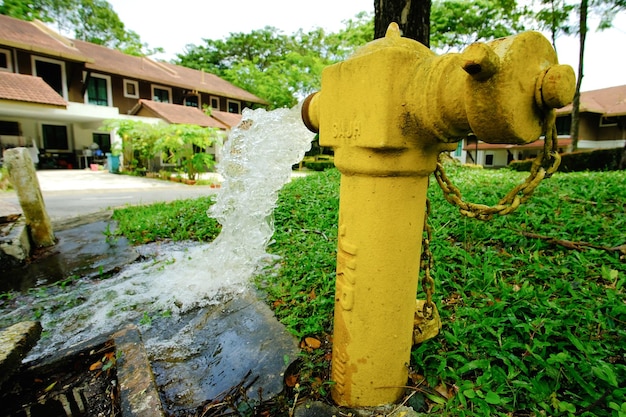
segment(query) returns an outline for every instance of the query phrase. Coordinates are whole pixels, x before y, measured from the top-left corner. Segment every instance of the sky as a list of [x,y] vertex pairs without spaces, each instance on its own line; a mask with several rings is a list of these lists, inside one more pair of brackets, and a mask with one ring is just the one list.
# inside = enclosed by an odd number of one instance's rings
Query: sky
[[[374,0],[216,0],[108,0],[128,29],[137,32],[142,40],[151,47],[163,47],[166,54],[157,54],[154,58],[168,60],[174,59],[177,53],[183,53],[187,44],[203,45],[203,39],[225,39],[230,33],[247,32],[267,26],[274,26],[289,35],[300,29],[307,31],[319,27],[334,32],[344,27],[344,22],[355,17],[357,13],[364,11],[373,13]],[[591,31],[587,35],[582,91],[586,91],[626,84],[626,53],[623,52],[626,44],[626,12],[622,12],[613,22],[614,29],[596,33],[596,23],[590,22]],[[574,37],[562,37],[556,44],[560,64],[570,64],[577,73],[578,59],[578,39]]]

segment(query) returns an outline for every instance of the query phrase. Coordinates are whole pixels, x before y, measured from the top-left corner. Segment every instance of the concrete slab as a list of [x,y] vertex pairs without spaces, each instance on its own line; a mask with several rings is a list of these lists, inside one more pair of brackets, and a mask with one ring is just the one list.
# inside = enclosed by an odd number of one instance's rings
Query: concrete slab
[[6,268],[11,267],[15,267],[24,263],[29,257],[31,250],[30,240],[27,227],[24,218],[20,216],[14,221],[2,224],[0,224],[0,263]]
[[[245,293],[224,304],[202,309],[196,316],[177,323],[169,319],[163,319],[163,325],[154,321],[149,329],[144,330],[144,338],[149,345],[151,336],[163,340],[171,340],[170,344],[149,351],[156,380],[161,392],[165,411],[171,414],[184,410],[192,410],[202,404],[215,399],[245,381],[247,399],[257,400],[261,392],[263,399],[271,398],[283,390],[283,375],[288,364],[298,358],[299,349],[295,337],[287,333],[283,325],[278,322],[267,305],[252,293]],[[187,353],[183,344],[190,346],[192,351]]]
[[29,321],[17,323],[1,331],[0,332],[0,386],[9,379],[19,367],[30,350],[35,346],[41,335],[42,328],[40,322]]
[[115,226],[114,222],[100,221],[61,231],[57,233],[58,243],[53,247],[38,251],[28,263],[15,266],[10,268],[2,267],[2,278],[0,282],[0,291],[15,290],[25,290],[34,286],[58,281],[73,276],[89,277],[109,273],[136,260],[139,256],[138,252],[131,246],[125,238],[113,239],[107,239],[106,230],[114,230]]

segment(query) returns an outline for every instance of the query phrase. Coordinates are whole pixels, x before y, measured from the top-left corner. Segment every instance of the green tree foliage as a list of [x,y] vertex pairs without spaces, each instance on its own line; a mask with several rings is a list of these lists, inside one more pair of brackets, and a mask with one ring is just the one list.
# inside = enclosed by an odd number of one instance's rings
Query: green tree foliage
[[162,50],[162,48],[149,49],[147,44],[142,43],[139,36],[136,32],[127,29],[117,14],[106,0],[4,0],[0,5],[0,13],[24,20],[31,20],[38,19],[55,25],[61,33],[65,33],[78,39],[112,48],[133,55],[148,55]]
[[337,33],[328,33],[319,27],[308,32],[301,30],[291,35],[286,35],[276,28],[270,26],[247,33],[231,33],[229,37],[221,40],[204,39],[204,45],[188,45],[185,52],[177,56],[176,64],[213,73],[258,96],[267,100],[272,108],[291,107],[311,92],[319,89],[322,69],[326,66],[344,59],[352,53],[359,46],[373,40],[373,21],[370,14],[362,13],[345,23],[347,27]]
[[527,13],[526,8],[519,6],[516,0],[478,0],[469,2],[465,0],[437,0],[432,3],[431,16],[431,47],[441,50],[459,49],[477,41],[483,41],[510,35],[524,30],[523,18]]

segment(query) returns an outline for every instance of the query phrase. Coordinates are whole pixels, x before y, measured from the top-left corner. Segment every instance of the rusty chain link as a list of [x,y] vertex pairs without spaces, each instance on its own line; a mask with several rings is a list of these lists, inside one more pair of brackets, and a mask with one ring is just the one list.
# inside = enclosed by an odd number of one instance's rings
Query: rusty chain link
[[[544,126],[546,131],[543,151],[535,159],[531,167],[530,174],[523,183],[514,188],[494,206],[490,206],[463,201],[460,190],[450,181],[445,172],[441,159],[438,162],[434,174],[446,200],[452,204],[458,206],[461,214],[471,218],[476,218],[480,220],[490,220],[495,214],[504,215],[509,214],[518,208],[520,204],[528,200],[541,181],[545,178],[549,178],[557,170],[561,160],[557,150],[556,112],[552,110],[547,113]],[[427,299],[423,309],[423,314],[426,319],[432,317],[434,306],[432,299],[435,289],[435,283],[431,273],[434,263],[430,245],[432,238],[432,230],[428,222],[431,210],[429,198],[426,202],[426,212],[424,222],[424,235],[422,241],[421,268],[424,272],[422,283]]]
[[430,200],[426,198],[426,211],[424,221],[424,231],[425,235],[422,240],[421,268],[424,272],[422,280],[422,286],[426,294],[426,302],[423,307],[423,311],[424,318],[428,320],[432,317],[434,306],[432,299],[435,289],[435,282],[431,275],[431,270],[434,264],[432,253],[430,249],[430,243],[432,239],[432,230],[428,221],[431,209]]
[[523,203],[529,199],[536,188],[544,178],[548,178],[557,170],[561,160],[557,150],[556,113],[552,110],[546,114],[544,125],[546,131],[543,151],[535,159],[531,167],[530,174],[523,183],[514,188],[494,206],[473,203],[464,201],[460,191],[447,177],[440,157],[434,174],[446,200],[452,204],[458,206],[461,214],[471,218],[476,218],[480,220],[489,220],[496,214],[505,215],[514,211]]

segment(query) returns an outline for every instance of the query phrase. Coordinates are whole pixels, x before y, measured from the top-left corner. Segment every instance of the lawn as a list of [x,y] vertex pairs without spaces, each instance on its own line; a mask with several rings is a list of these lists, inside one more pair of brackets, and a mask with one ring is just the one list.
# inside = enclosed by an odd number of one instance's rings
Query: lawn
[[[439,336],[413,348],[407,402],[417,411],[449,416],[626,416],[626,171],[614,172],[557,173],[538,187],[533,197],[512,214],[483,221],[465,217],[445,200],[435,180],[430,186],[433,268],[435,299],[444,325]],[[340,174],[334,169],[292,181],[282,189],[274,216],[274,241],[267,251],[280,256],[279,267],[253,281],[267,293],[267,301],[280,321],[297,337],[315,343],[304,343],[300,365],[289,379],[301,398],[327,399],[334,288]],[[213,200],[208,198],[117,210],[113,217],[120,223],[116,233],[121,233],[137,244],[163,239],[211,241],[220,231],[219,224],[205,215]],[[447,165],[448,174],[469,201],[494,205],[506,192],[523,181],[527,174],[505,170],[486,170]]]
[[[484,221],[467,218],[445,200],[434,179],[428,191],[432,206],[430,221],[433,232],[432,251],[434,259],[435,298],[444,324],[439,336],[412,349],[411,380],[417,387],[408,402],[417,410],[453,416],[528,416],[535,415],[626,416],[626,186],[626,172],[613,172],[556,174],[538,187],[533,197],[512,214]],[[268,293],[268,301],[277,316],[295,336],[328,340],[332,330],[339,173],[331,170],[291,182],[281,192],[275,214],[275,241],[268,250],[281,257],[279,272],[257,277],[256,284]],[[479,170],[447,165],[448,174],[469,201],[494,205],[507,191],[523,181],[527,174],[501,170]],[[303,395],[321,399],[328,393],[328,345],[318,349],[304,349],[302,367],[296,376]],[[115,213],[122,222],[120,230],[137,226],[137,218],[147,217],[138,242],[169,236],[152,236],[150,215],[137,214],[134,207]],[[160,207],[158,223],[163,230],[163,218],[172,218],[180,239],[180,212],[167,216]],[[192,227],[205,221],[188,219],[183,224],[192,239],[200,235]],[[207,202],[201,200],[202,208],[189,210],[203,216]],[[124,216],[131,221],[124,227]],[[197,204],[189,200],[184,206]]]
[[[420,387],[410,400],[415,409],[456,416],[537,415],[626,416],[626,230],[626,172],[556,174],[538,187],[533,198],[510,215],[484,222],[460,216],[457,208],[446,202],[435,180],[428,190],[432,205],[430,220],[433,231],[435,297],[444,325],[439,337],[415,347],[412,353],[412,382]],[[298,337],[315,335],[321,339],[332,330],[332,319],[339,174],[334,170],[288,184],[282,192],[275,214],[275,243],[269,250],[282,257],[280,274],[256,280],[269,294],[270,302],[281,321]],[[469,201],[492,204],[528,175],[504,170],[492,171],[447,166],[449,175]],[[326,357],[314,353],[308,372],[300,375],[314,386],[316,373],[325,376]]]

